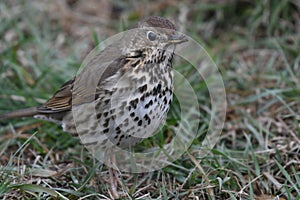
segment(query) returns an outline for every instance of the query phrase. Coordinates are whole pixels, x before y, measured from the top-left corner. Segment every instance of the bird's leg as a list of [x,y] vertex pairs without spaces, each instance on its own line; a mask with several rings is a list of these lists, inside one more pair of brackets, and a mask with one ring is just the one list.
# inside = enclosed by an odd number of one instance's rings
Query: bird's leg
[[109,161],[107,162],[109,162],[107,166],[108,168],[109,166],[109,170],[110,182],[111,194],[114,199],[116,199],[120,198],[120,196],[118,192],[118,182],[116,174],[117,173],[115,169],[113,168],[116,168],[115,161],[115,154],[111,151],[109,152],[111,152],[109,157],[110,157]]
[[115,170],[113,168],[109,168],[110,181],[111,187],[110,185],[111,189],[111,193],[113,197],[113,198],[118,199],[120,197],[118,192],[117,189],[118,185],[118,181],[116,179],[115,174]]

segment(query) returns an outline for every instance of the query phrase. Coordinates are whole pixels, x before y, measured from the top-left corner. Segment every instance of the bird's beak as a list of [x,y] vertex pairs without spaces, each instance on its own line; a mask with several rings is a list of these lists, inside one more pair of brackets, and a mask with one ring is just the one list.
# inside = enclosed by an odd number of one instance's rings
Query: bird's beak
[[169,38],[168,43],[173,44],[178,44],[183,43],[188,41],[188,39],[183,35],[175,34],[173,35]]

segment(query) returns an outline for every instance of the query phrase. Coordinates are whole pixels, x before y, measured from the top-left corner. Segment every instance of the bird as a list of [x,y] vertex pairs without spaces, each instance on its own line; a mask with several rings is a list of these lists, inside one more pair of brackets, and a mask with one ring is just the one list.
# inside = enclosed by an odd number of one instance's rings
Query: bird
[[57,92],[44,104],[36,107],[19,110],[8,113],[0,114],[0,120],[13,118],[28,117],[32,117],[49,121],[54,122],[61,125],[64,131],[73,135],[79,135],[83,144],[89,148],[100,149],[116,146],[122,148],[130,147],[135,145],[156,132],[160,125],[164,120],[170,108],[172,101],[174,90],[173,60],[175,47],[179,44],[186,42],[187,38],[184,35],[177,32],[174,23],[168,19],[157,16],[150,16],[139,21],[133,28],[126,31],[121,37],[98,53],[92,56],[87,62],[84,69],[80,72],[72,79],[63,84]]

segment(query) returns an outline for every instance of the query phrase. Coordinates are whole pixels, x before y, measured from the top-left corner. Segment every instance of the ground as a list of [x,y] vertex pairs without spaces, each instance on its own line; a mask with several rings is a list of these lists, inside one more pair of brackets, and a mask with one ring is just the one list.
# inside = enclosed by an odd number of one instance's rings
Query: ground
[[[183,63],[177,62],[174,67],[192,81],[192,87],[196,92],[201,111],[199,129],[199,136],[185,153],[171,165],[154,172],[139,174],[121,173],[122,184],[119,190],[123,192],[123,199],[300,199],[300,193],[300,30],[300,2],[295,0],[253,1],[242,0],[238,1],[150,1],[123,1],[69,0],[29,1],[5,0],[0,2],[0,77],[0,113],[38,105],[44,102],[65,82],[75,75],[86,55],[103,40],[133,25],[145,16],[158,15],[172,19],[177,25],[180,31],[190,36],[202,45],[217,65],[225,86],[227,107],[224,126],[215,146],[205,157],[199,157],[195,152],[208,132],[211,109],[210,96],[204,81],[196,81],[193,72]],[[94,160],[77,139],[63,132],[60,127],[50,123],[28,118],[0,121],[0,196],[4,199],[110,199],[108,176],[108,168]],[[140,144],[137,149],[149,149],[155,145],[168,142],[172,134],[172,128],[178,119],[177,113],[179,106],[175,100],[167,120],[168,125],[155,137]]]

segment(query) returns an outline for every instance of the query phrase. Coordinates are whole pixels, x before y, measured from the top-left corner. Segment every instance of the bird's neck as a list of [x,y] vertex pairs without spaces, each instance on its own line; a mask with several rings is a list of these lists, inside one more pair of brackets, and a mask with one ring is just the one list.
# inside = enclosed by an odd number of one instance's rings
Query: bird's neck
[[[173,52],[172,52],[168,50],[157,48],[148,48],[143,51],[144,58],[145,63],[149,63],[158,64],[164,63],[164,65],[167,65],[167,63],[171,63],[173,58]],[[172,65],[169,66],[172,67]]]

